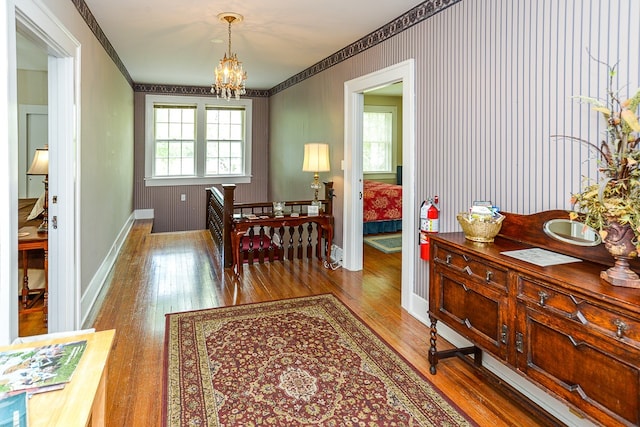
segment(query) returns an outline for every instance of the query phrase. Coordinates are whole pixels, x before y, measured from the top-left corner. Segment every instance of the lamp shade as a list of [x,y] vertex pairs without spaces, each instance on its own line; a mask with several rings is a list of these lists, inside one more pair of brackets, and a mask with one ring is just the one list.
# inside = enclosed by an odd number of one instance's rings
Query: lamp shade
[[48,152],[48,147],[46,146],[43,148],[38,148],[35,153],[33,161],[27,173],[29,175],[48,175],[48,161],[49,157]]
[[330,171],[329,150],[329,145],[324,143],[310,143],[304,145],[304,150],[303,171],[310,172],[323,172]]

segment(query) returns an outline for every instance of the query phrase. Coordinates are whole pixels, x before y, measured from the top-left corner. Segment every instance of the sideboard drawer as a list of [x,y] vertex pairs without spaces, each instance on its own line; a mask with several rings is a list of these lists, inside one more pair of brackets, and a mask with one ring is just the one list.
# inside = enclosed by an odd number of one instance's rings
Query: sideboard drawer
[[447,247],[442,247],[438,245],[434,245],[434,259],[457,272],[461,273],[475,280],[480,283],[486,283],[499,288],[505,291],[507,290],[507,271],[504,269],[481,260],[467,254],[458,252]]
[[619,341],[624,344],[630,345],[636,348],[640,348],[640,318],[621,314],[598,306],[591,302],[567,293],[556,290],[523,276],[518,276],[518,300],[526,303],[530,306],[545,309],[555,314],[575,321],[594,332]]
[[531,305],[549,309],[560,315],[570,318],[575,315],[577,308],[577,301],[569,295],[555,290],[524,276],[518,276],[518,299]]
[[589,325],[603,334],[621,341],[623,343],[634,347],[640,350],[640,319],[634,318],[607,310],[589,303],[580,304],[580,312]]

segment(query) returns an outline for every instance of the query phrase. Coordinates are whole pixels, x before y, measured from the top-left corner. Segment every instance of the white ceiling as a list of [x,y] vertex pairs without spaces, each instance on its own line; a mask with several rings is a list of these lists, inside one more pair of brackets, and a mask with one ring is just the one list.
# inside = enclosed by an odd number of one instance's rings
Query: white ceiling
[[247,89],[269,89],[384,25],[420,4],[422,0],[396,0],[382,1],[360,0],[314,0],[230,0],[222,2],[197,0],[84,0],[136,83],[159,83],[181,85],[209,86],[213,78],[213,70],[228,48],[228,24],[219,21],[217,17],[222,12],[233,12],[243,15],[244,21],[232,25],[232,49],[243,63],[248,75]]

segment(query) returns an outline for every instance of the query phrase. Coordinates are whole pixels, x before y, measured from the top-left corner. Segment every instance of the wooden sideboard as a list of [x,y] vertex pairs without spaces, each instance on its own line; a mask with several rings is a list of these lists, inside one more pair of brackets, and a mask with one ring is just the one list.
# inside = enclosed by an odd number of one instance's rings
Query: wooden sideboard
[[[536,383],[569,405],[575,411],[605,425],[640,426],[640,290],[614,287],[602,281],[599,276],[605,265],[584,259],[596,259],[601,248],[572,247],[567,249],[543,234],[541,227],[516,226],[521,223],[540,225],[550,215],[526,216],[505,213],[509,222],[493,243],[477,243],[466,240],[463,233],[441,233],[431,237],[429,312],[431,323],[431,343],[429,355],[431,373],[435,374],[438,361],[448,356],[474,353],[476,365],[481,365],[481,351],[488,352],[512,369]],[[573,256],[583,253],[582,261],[543,267],[502,254],[506,251],[525,249],[538,247]],[[438,352],[437,347],[437,321],[442,321],[474,344],[471,348]]]

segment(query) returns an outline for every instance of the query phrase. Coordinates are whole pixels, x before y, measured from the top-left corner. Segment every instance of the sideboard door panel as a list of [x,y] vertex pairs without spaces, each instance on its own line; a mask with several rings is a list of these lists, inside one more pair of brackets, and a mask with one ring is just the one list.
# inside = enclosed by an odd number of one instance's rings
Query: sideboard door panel
[[625,360],[626,350],[623,345],[613,343],[603,346],[603,339],[595,337],[576,328],[570,320],[519,304],[518,309],[519,326],[516,333],[524,333],[522,351],[517,354],[517,368],[528,376],[547,388],[554,390],[564,398],[582,408],[586,412],[592,415],[603,413],[612,418],[607,421],[608,425],[624,424],[636,425],[640,424],[640,372],[637,363]]
[[506,348],[501,341],[503,320],[501,314],[505,311],[500,307],[506,303],[505,296],[488,286],[466,281],[456,274],[436,266],[435,270],[441,285],[437,287],[441,292],[431,303],[437,304],[439,315],[442,319],[447,319],[446,323],[455,329],[464,336],[472,340],[480,347],[504,359],[506,358]]

